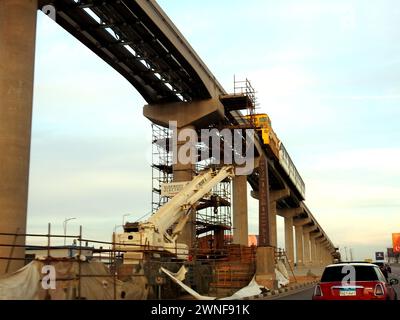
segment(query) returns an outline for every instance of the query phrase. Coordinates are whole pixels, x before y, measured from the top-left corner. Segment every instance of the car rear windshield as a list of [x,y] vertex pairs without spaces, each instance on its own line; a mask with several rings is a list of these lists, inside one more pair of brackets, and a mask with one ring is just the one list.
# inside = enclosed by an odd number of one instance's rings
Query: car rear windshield
[[[321,282],[341,282],[348,274],[349,276],[349,271],[342,266],[335,266],[326,268],[321,278]],[[375,269],[377,267],[369,266],[351,266],[355,268],[355,281],[378,281],[378,275]]]

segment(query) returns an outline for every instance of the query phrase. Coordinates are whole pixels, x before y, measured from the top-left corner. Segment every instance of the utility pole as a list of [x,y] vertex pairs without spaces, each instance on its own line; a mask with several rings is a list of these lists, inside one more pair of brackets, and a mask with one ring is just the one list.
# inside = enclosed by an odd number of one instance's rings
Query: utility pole
[[348,256],[347,247],[344,247],[345,251],[346,262],[348,262]]

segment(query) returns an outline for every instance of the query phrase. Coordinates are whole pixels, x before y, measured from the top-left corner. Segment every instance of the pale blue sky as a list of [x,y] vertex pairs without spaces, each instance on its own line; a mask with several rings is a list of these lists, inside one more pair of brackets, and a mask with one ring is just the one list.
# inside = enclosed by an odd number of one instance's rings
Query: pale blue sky
[[[354,248],[356,258],[363,259],[389,246],[391,232],[400,232],[400,172],[398,168],[400,157],[400,41],[400,3],[396,1],[270,1],[198,0],[184,1],[160,0],[160,4],[228,92],[233,88],[233,75],[249,78],[258,92],[260,111],[270,114],[276,132],[289,151],[306,184],[308,205],[335,244]],[[70,223],[70,231],[77,231],[78,222],[83,224],[86,235],[93,238],[109,239],[114,225],[121,223],[123,213],[133,212],[132,221],[150,211],[151,188],[150,149],[150,123],[142,115],[143,100],[133,87],[117,73],[48,18],[39,13],[37,46],[29,214],[29,229],[33,232],[45,231],[48,221],[61,233],[64,217],[78,217],[78,221]],[[251,232],[257,232],[256,201],[250,201]],[[282,220],[279,219],[279,240],[281,247],[283,239]]]

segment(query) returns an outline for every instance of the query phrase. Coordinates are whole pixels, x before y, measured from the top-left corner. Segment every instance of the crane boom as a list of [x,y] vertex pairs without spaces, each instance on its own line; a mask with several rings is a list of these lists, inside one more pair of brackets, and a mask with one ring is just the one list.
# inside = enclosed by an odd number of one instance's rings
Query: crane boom
[[[115,249],[127,251],[125,257],[134,261],[135,257],[139,257],[144,248],[149,248],[159,251],[168,251],[175,254],[181,258],[188,254],[188,247],[184,244],[177,243],[177,238],[187,221],[191,211],[195,209],[197,202],[203,198],[219,183],[228,178],[234,177],[234,166],[227,165],[217,170],[209,169],[201,173],[191,181],[176,195],[167,203],[163,206],[145,222],[138,223],[129,228],[125,227],[125,233],[116,235],[116,242]],[[177,225],[170,235],[168,230],[175,224]],[[124,261],[124,263],[136,263],[127,261],[129,262]]]
[[210,169],[202,173],[197,176],[183,188],[184,189],[180,192],[167,203],[160,208],[156,213],[149,218],[148,223],[153,223],[161,234],[167,231],[174,223],[178,222],[187,211],[191,208],[203,197],[212,190],[212,188],[225,179],[233,176],[233,166],[226,166],[217,171]]

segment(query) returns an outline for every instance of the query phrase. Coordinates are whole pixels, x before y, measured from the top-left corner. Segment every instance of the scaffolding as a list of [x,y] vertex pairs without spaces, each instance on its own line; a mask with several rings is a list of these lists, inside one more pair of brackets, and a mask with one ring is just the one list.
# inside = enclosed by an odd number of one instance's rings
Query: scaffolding
[[[229,114],[235,118],[237,124],[230,127],[234,128],[251,129],[255,127],[255,121],[256,111],[258,104],[255,90],[248,79],[242,80],[238,80],[234,76],[234,90],[233,94],[222,95],[220,99],[225,108],[225,112]],[[237,113],[237,111],[241,111],[244,113]],[[233,115],[232,112],[236,112],[236,115]]]
[[[205,249],[205,246],[210,249],[222,249],[231,242],[232,238],[231,204],[231,185],[230,180],[225,180],[212,189],[211,195],[207,199],[203,199],[199,204],[197,208],[196,230],[196,234],[198,242],[197,246],[200,246]],[[200,244],[202,238],[204,238],[203,243]],[[204,243],[205,240],[208,243]]]
[[243,95],[247,97],[249,101],[248,108],[250,112],[253,111],[253,113],[258,105],[256,94],[256,92],[250,81],[246,78],[245,80],[237,80],[235,75],[234,77],[234,94],[235,96],[239,95]]
[[167,128],[162,127],[152,123],[152,206],[151,211],[153,214],[163,205],[168,202],[168,198],[161,195],[161,189],[163,184],[173,182],[173,158],[172,152],[170,149],[172,136],[172,132]]
[[[231,242],[232,236],[231,205],[231,183],[230,179],[226,179],[213,188],[213,189],[207,196],[200,200],[196,209],[195,234],[194,249],[199,248],[205,249],[204,242],[212,243],[210,249],[221,249]],[[172,137],[172,133],[170,129],[161,127],[155,124],[152,124],[152,213],[154,213],[163,205],[168,202],[169,198],[161,196],[162,185],[173,182],[173,156],[171,144]],[[194,174],[198,175],[201,171],[220,166],[213,163],[213,159],[210,155],[210,159],[203,159],[195,164],[194,169]],[[196,145],[199,154],[203,148],[208,148],[200,142]]]

